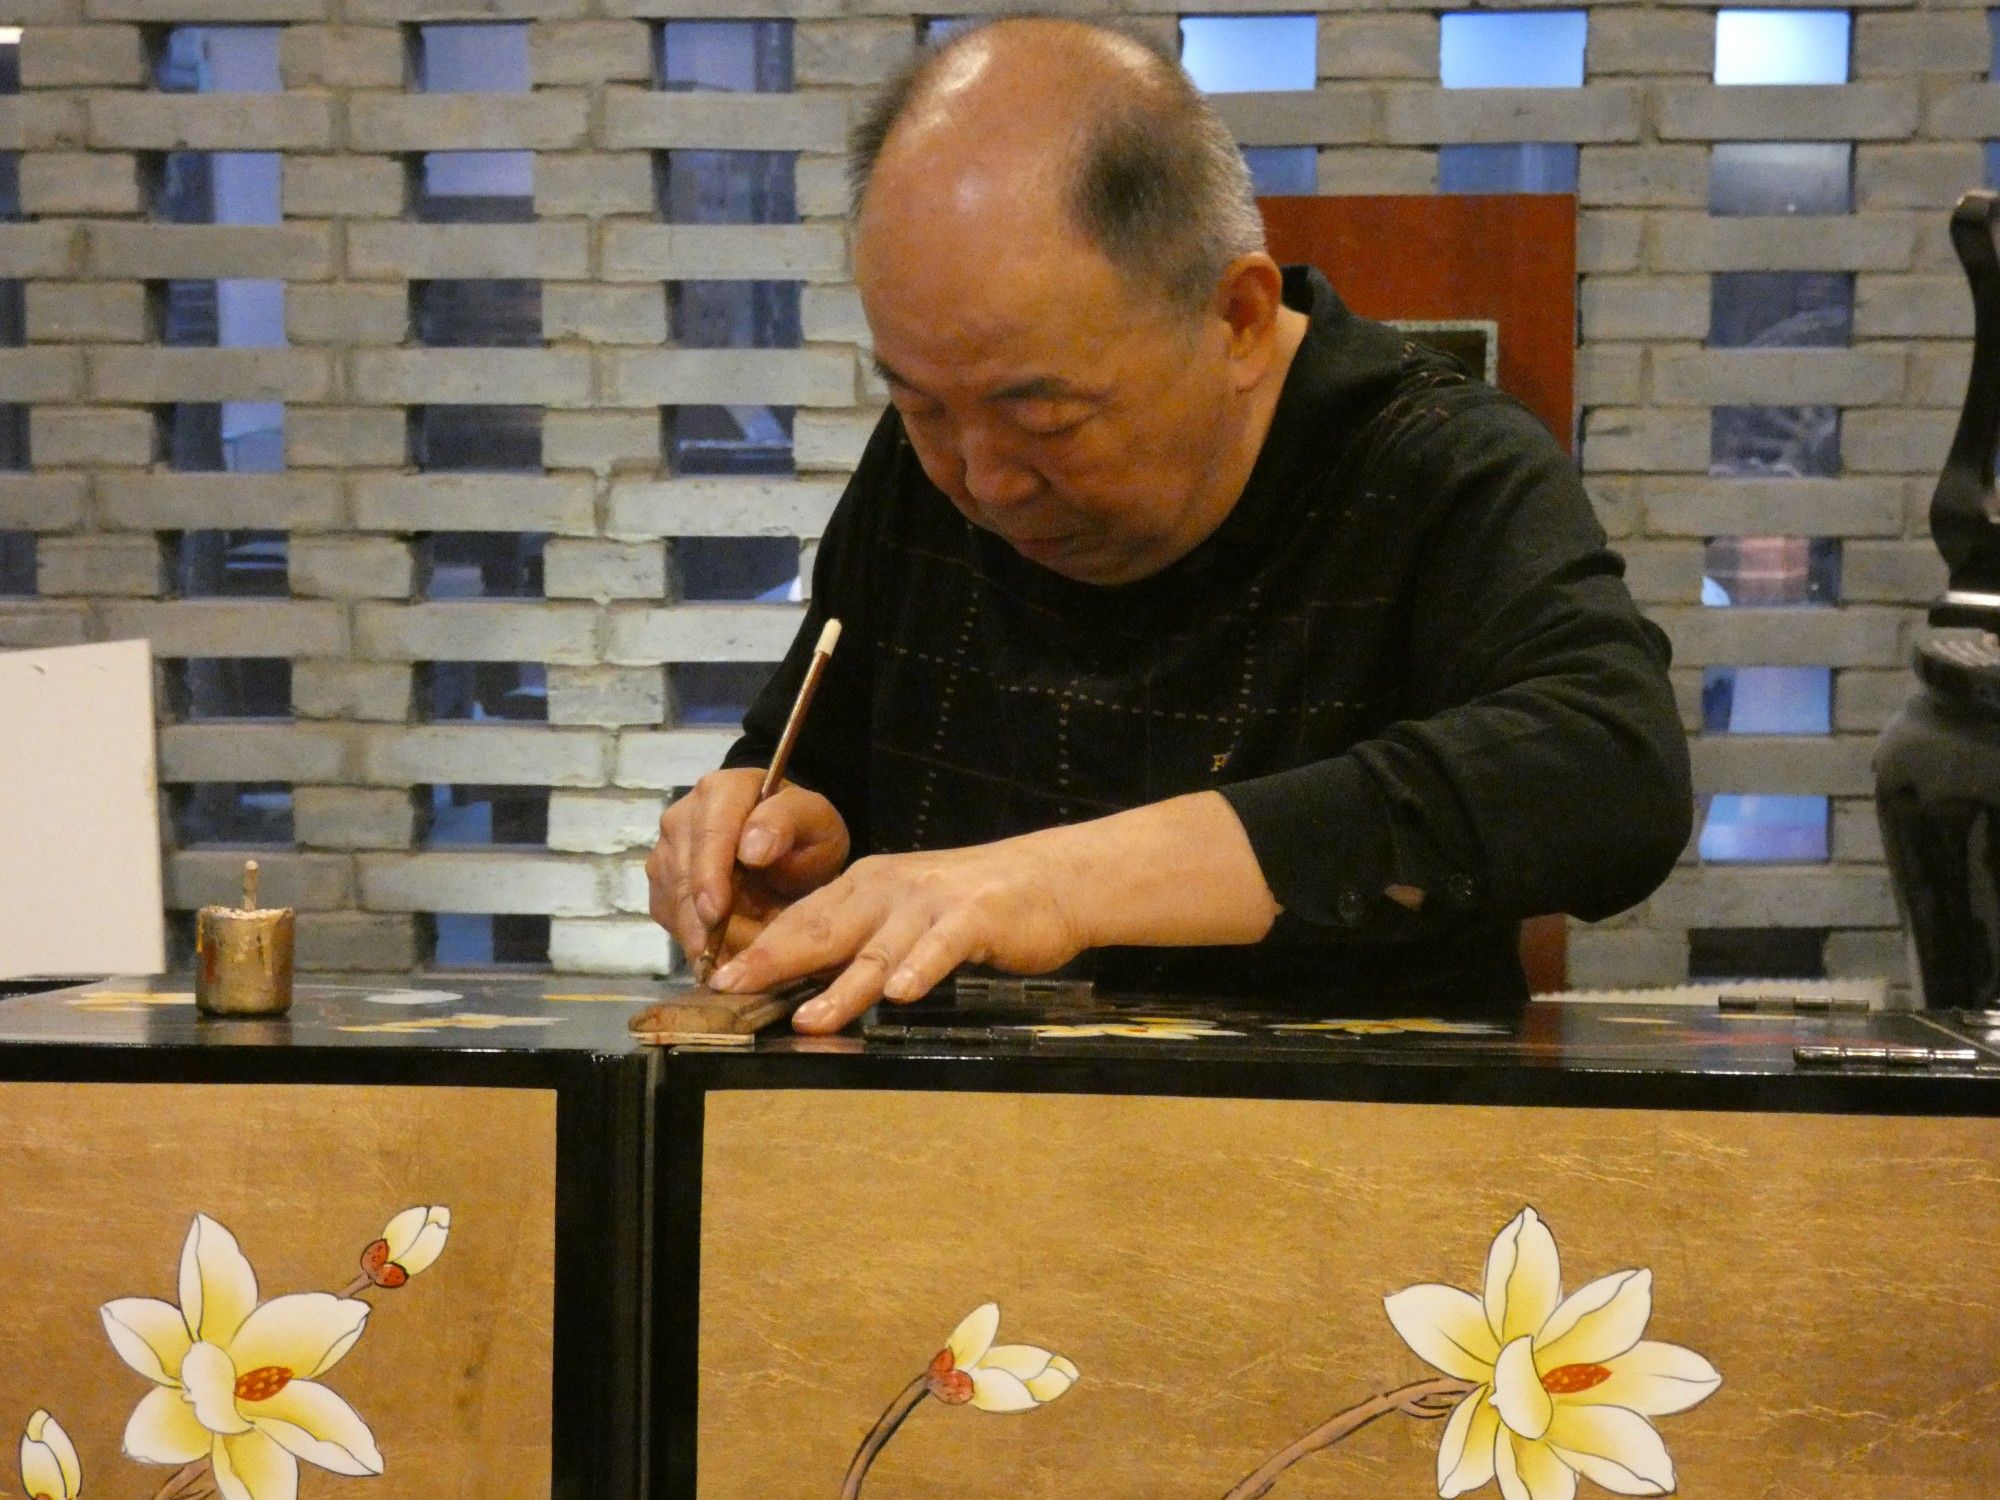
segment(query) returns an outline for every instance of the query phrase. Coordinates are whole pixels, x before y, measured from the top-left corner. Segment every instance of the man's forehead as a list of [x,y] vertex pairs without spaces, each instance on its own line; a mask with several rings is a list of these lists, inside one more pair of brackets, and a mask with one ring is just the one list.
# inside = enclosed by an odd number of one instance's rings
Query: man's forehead
[[[1065,373],[1051,369],[1038,370],[997,366],[988,371],[962,366],[952,369],[951,374],[965,376],[979,388],[976,393],[980,399],[990,402],[1073,399],[1090,399],[1100,394],[1098,386],[1081,372]],[[906,374],[881,356],[879,351],[870,357],[875,371],[888,383],[921,392],[928,391],[926,380],[921,370]]]

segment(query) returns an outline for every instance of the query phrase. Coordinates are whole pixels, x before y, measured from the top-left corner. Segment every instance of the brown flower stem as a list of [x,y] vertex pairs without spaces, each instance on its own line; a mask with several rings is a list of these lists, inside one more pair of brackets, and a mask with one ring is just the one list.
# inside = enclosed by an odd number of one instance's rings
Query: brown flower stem
[[335,1295],[343,1299],[352,1298],[373,1285],[372,1279],[364,1273],[356,1278]]
[[189,1463],[173,1474],[156,1493],[153,1500],[182,1500],[195,1493],[197,1482],[206,1480],[211,1471],[211,1462],[207,1457]]
[[1476,1388],[1472,1383],[1450,1377],[1438,1377],[1401,1387],[1344,1409],[1281,1450],[1229,1490],[1223,1500],[1254,1500],[1265,1495],[1283,1472],[1305,1456],[1335,1444],[1380,1417],[1399,1411],[1418,1419],[1433,1420],[1446,1414],[1456,1402]]
[[929,1376],[927,1372],[919,1376],[896,1397],[864,1438],[849,1467],[841,1491],[841,1500],[857,1500],[868,1468],[902,1423],[929,1393]]

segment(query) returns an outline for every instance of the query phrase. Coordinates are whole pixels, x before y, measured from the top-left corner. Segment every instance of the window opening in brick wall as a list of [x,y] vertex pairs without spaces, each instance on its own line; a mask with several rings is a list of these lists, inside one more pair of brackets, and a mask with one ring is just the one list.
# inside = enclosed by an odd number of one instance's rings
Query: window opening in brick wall
[[681,662],[668,665],[668,682],[672,721],[679,726],[738,726],[747,708],[775,670],[775,663],[711,662]]
[[279,61],[281,27],[246,25],[187,25],[159,28],[150,34],[154,84],[161,91],[195,93],[222,92],[278,92],[283,89]]
[[541,915],[429,913],[431,966],[440,969],[481,968],[547,968],[550,919]]
[[1849,81],[1851,18],[1846,10],[1722,10],[1716,14],[1714,82],[1726,85],[1839,85]]
[[418,343],[431,347],[540,347],[544,341],[542,315],[542,283],[532,279],[454,279],[412,282],[410,290],[412,324]]
[[685,281],[671,284],[669,289],[674,343],[685,348],[795,348],[801,344],[801,287],[798,282],[732,281]]
[[468,662],[434,661],[418,664],[415,676],[416,699],[421,715],[428,722],[444,723],[483,722],[547,722],[546,666],[538,662]]
[[670,544],[669,563],[673,580],[673,597],[687,602],[788,602],[800,598],[800,550],[798,540],[788,537],[690,537],[676,537]]
[[2000,187],[2000,142],[1988,142],[1985,147],[1984,162],[1983,186],[1989,189]]
[[288,593],[288,533],[278,531],[256,530],[198,530],[168,534],[166,542],[172,592],[179,598],[256,598],[285,597]]
[[681,224],[796,224],[795,152],[672,149],[656,154],[656,186],[660,211],[666,222]]
[[234,657],[170,659],[163,662],[161,675],[163,706],[171,718],[191,722],[239,720],[288,720],[292,718],[291,661],[285,658]]
[[967,15],[921,17],[917,23],[920,42],[926,46],[936,46],[956,35],[972,28],[985,18]]
[[1825,978],[1824,951],[1827,929],[1801,928],[1744,928],[1696,929],[1689,932],[1689,979],[1697,981],[1772,978]]
[[543,472],[542,407],[527,406],[439,404],[411,409],[409,437],[412,464],[422,472]]
[[[0,152],[0,222],[22,218],[19,193],[19,152],[9,150]],[[0,27],[0,98],[20,93],[19,50],[21,31],[20,27]]]
[[418,555],[421,597],[432,600],[492,598],[537,598],[543,596],[546,533],[476,532],[443,532],[430,534],[421,539]]
[[295,841],[292,787],[276,782],[211,782],[169,788],[169,799],[176,846],[183,849],[218,846],[290,847]]
[[1711,318],[1708,345],[1720,348],[1843,347],[1851,344],[1854,280],[1852,273],[1813,272],[1735,272],[1714,274],[1711,283]]
[[467,92],[528,92],[532,88],[528,28],[525,22],[422,24],[413,28],[413,74],[420,91],[432,93]]
[[1833,477],[1840,474],[1840,409],[1832,406],[1721,406],[1712,409],[1710,474],[1725,477]]
[[1824,735],[1831,732],[1832,670],[1824,666],[1715,666],[1704,669],[1702,700],[1704,734],[1789,734]]
[[2000,10],[1988,9],[1987,14],[1989,26],[1989,35],[1988,74],[1989,80],[2000,80]]
[[1716,794],[1706,799],[1698,847],[1700,858],[1707,863],[1825,863],[1829,856],[1829,798],[1820,794]]
[[1709,211],[1717,216],[1839,215],[1853,212],[1853,146],[1845,143],[1778,142],[1774,143],[1718,143],[1711,149]]
[[37,538],[33,532],[0,530],[0,597],[29,597],[37,594]]
[[1317,83],[1317,17],[1309,14],[1279,15],[1182,16],[1179,23],[1180,61],[1199,89],[1210,94],[1273,91],[1311,91]]
[[1317,148],[1309,146],[1268,146],[1243,148],[1242,154],[1250,172],[1254,189],[1260,196],[1297,195],[1314,195],[1317,191]]
[[691,476],[758,475],[790,475],[794,472],[793,413],[792,408],[745,404],[676,406],[662,409],[662,435],[665,464],[672,474]]
[[[29,405],[21,403],[0,403],[0,471],[18,471],[30,468],[29,431]],[[17,279],[0,279],[0,347],[22,347],[25,343],[25,283]],[[32,557],[32,545],[27,550]]]
[[1576,145],[1559,143],[1441,145],[1439,152],[1439,191],[1450,193],[1573,193],[1577,190],[1579,155]]
[[1842,545],[1838,539],[1773,536],[1728,536],[1709,539],[1705,548],[1702,599],[1706,605],[1766,607],[1794,605],[1828,606],[1838,602]]
[[1446,88],[1573,88],[1583,86],[1588,14],[1580,9],[1497,13],[1453,13],[1440,18],[1440,80]]
[[505,785],[456,785],[436,784],[417,789],[421,823],[419,843],[425,847],[505,846],[540,848],[546,846],[549,792],[546,788]]
[[790,20],[690,21],[667,21],[659,27],[656,63],[659,88],[672,91],[783,92],[793,88],[793,24]]
[[[216,281],[174,280],[152,284],[149,290],[159,340],[169,347],[279,347],[285,345],[283,281],[232,279]],[[173,403],[163,410],[165,452],[171,467],[182,471],[275,472],[283,470],[283,404],[274,402]]]
[[[420,153],[414,158],[410,177],[412,217],[429,223],[510,223],[534,220],[534,152],[525,150],[478,151],[448,150]],[[413,27],[413,77],[421,92],[525,92],[532,88],[526,23],[454,23]]]

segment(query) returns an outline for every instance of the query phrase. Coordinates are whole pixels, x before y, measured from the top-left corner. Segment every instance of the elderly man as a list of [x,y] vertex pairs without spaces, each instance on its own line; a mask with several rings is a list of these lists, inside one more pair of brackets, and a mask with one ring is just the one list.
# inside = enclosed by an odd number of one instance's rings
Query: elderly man
[[[1013,19],[960,35],[888,88],[854,139],[854,273],[891,401],[821,542],[805,626],[726,762],[667,811],[649,867],[653,915],[694,953],[729,912],[718,990],[758,990],[813,973],[835,976],[795,1024],[833,1031],[880,999],[915,1000],[965,962],[1040,974],[1098,949],[1099,977],[1143,987],[1210,985],[1292,998],[1313,984],[1489,1001],[1522,996],[1517,922],[1540,911],[1602,917],[1642,898],[1665,876],[1689,835],[1689,772],[1659,632],[1637,615],[1568,459],[1524,408],[1342,306],[1323,277],[1271,261],[1240,153],[1179,66],[1129,37],[1070,21]],[[845,630],[779,793],[756,805],[759,780],[825,619]]]

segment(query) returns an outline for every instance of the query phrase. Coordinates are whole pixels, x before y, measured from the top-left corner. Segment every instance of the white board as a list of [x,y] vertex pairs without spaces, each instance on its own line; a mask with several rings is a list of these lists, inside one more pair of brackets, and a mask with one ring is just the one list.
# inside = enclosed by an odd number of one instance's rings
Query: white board
[[150,643],[137,640],[56,649],[0,653],[0,978],[155,974],[165,969],[165,954]]

